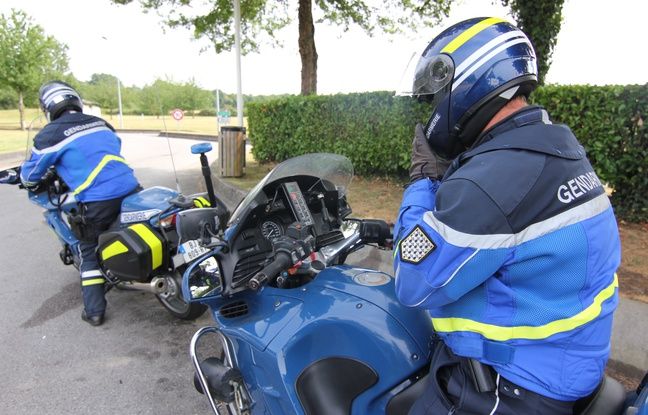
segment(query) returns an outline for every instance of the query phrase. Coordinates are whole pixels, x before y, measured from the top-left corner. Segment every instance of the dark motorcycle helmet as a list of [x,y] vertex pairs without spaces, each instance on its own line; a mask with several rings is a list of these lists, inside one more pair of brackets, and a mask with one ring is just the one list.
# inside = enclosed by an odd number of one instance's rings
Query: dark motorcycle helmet
[[72,110],[82,112],[83,108],[81,97],[75,89],[67,83],[60,81],[50,81],[41,86],[39,93],[39,100],[41,108],[46,115],[48,121],[54,121],[66,111]]
[[511,99],[520,95],[528,96],[537,85],[537,68],[535,52],[527,36],[515,26],[499,18],[473,18],[451,26],[431,41],[422,53],[415,70],[411,94],[432,106],[432,113],[425,127],[425,134],[432,149],[440,156],[451,159],[472,146],[479,135],[495,114]]

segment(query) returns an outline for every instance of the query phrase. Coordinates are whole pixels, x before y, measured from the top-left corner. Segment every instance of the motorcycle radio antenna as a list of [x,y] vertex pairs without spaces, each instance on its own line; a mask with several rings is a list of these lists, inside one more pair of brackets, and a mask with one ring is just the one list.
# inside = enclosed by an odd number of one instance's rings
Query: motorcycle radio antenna
[[177,192],[182,195],[181,187],[179,183],[172,148],[171,150],[170,139],[166,123],[166,117],[164,112],[162,109],[161,100],[158,94],[158,101],[160,108],[160,112],[162,116],[163,127],[164,129],[164,134],[166,137],[167,145],[172,165],[176,186]]
[[32,119],[27,128],[27,133],[25,149],[25,160],[28,160],[30,157],[30,141],[32,133],[32,128],[35,122],[45,117],[42,113],[38,113],[40,114],[38,115]]

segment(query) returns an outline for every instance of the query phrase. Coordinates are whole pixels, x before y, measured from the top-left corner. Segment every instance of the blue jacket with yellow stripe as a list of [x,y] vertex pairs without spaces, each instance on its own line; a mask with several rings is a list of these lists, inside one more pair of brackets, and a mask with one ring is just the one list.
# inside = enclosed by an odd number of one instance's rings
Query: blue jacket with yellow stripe
[[483,137],[479,146],[460,155],[453,163],[441,182],[425,179],[414,182],[406,190],[395,229],[398,242],[395,258],[396,292],[404,305],[429,308],[435,329],[455,354],[476,359],[493,367],[501,376],[530,390],[555,399],[570,401],[590,394],[600,382],[609,353],[613,311],[617,305],[617,281],[615,273],[620,261],[620,244],[616,221],[609,201],[580,144],[566,126],[551,124],[545,111],[537,107],[527,107],[499,123]]
[[77,201],[86,202],[109,200],[123,196],[131,192],[138,184],[132,170],[120,155],[121,141],[110,124],[98,117],[69,111],[47,125],[35,136],[31,157],[21,166],[21,180],[26,186],[34,185],[41,179],[50,166],[55,166],[58,174],[73,192]]

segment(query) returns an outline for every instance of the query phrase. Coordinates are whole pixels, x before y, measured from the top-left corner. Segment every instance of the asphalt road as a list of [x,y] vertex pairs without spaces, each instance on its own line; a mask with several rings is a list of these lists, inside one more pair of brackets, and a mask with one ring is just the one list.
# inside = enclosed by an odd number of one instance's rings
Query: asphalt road
[[[82,305],[78,272],[73,267],[63,265],[58,257],[59,247],[56,237],[43,223],[41,209],[29,202],[26,193],[14,186],[0,185],[0,222],[2,231],[0,247],[0,414],[210,414],[208,401],[194,390],[192,382],[193,369],[188,356],[188,347],[191,336],[200,327],[212,324],[207,313],[193,323],[174,319],[151,294],[113,290],[107,294],[108,306],[105,324],[99,327],[91,327],[80,319]],[[123,153],[144,186],[161,185],[176,188],[166,139],[150,135],[121,134],[123,141]],[[203,188],[198,157],[191,154],[189,148],[196,141],[173,139],[169,141],[174,154],[180,185],[185,193],[199,191]]]

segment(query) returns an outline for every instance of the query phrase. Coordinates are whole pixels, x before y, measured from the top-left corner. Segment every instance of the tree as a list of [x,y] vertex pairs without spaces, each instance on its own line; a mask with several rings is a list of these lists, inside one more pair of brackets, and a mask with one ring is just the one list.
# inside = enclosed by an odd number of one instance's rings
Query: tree
[[550,66],[553,49],[556,43],[558,34],[560,30],[562,21],[562,8],[565,0],[502,0],[503,5],[510,7],[511,13],[515,19],[518,27],[527,34],[535,49],[538,62],[539,82],[543,85],[545,76]]
[[18,107],[20,115],[21,129],[25,130],[24,111],[24,101],[26,93],[35,95],[42,83],[48,80],[62,76],[68,70],[67,46],[58,42],[55,38],[46,35],[41,27],[33,23],[30,17],[22,11],[12,10],[11,16],[0,15],[0,87],[8,87],[18,95]]
[[118,108],[117,79],[114,75],[100,73],[100,74],[95,73],[91,77],[90,81],[82,87],[81,91],[83,98],[96,102],[101,107],[109,110],[112,116],[113,110]]
[[[413,29],[422,25],[434,25],[444,16],[448,14],[452,0],[385,0],[379,1],[367,0],[241,0],[241,44],[242,54],[258,50],[261,35],[265,34],[272,44],[277,45],[275,33],[291,22],[291,6],[297,1],[298,26],[299,30],[298,42],[302,65],[301,84],[301,93],[305,95],[317,93],[317,53],[314,40],[315,30],[313,14],[313,2],[317,9],[319,18],[317,22],[327,22],[341,26],[345,32],[352,25],[357,25],[370,35],[378,30],[388,33],[398,33],[408,28]],[[165,23],[170,27],[185,27],[192,30],[196,38],[206,37],[212,42],[217,53],[231,49],[234,43],[233,22],[233,8],[231,0],[211,0],[192,3],[209,4],[209,9],[205,14],[195,12],[196,8],[191,8],[191,0],[137,0],[144,9],[156,9],[162,15],[166,15]],[[117,4],[129,4],[135,0],[110,0]],[[373,4],[380,4],[379,8]]]
[[201,89],[196,83],[194,79],[189,82],[185,83],[180,86],[180,93],[179,95],[180,99],[178,107],[187,111],[191,111],[193,112],[213,107],[213,97],[211,92]]

